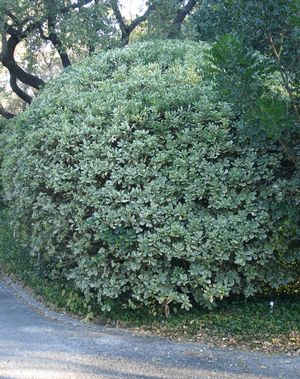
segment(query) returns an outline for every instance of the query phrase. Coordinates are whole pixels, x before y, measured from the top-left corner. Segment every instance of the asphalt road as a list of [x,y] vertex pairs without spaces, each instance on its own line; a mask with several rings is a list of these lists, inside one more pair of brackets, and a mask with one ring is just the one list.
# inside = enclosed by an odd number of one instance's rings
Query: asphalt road
[[212,349],[197,343],[184,343],[172,342],[162,338],[139,336],[125,330],[107,328],[92,324],[83,324],[72,318],[51,311],[37,302],[21,288],[3,277],[0,281],[0,379],[92,379],[96,378],[125,379],[154,379],[163,378],[182,379],[197,378],[201,379],[258,378],[275,378],[300,379],[300,358],[281,355],[267,355],[241,352],[232,350]]

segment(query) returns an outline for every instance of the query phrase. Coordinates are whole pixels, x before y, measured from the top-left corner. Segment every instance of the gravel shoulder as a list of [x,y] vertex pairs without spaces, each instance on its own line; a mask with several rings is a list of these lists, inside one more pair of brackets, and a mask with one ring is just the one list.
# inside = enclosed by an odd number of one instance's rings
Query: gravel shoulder
[[21,287],[5,276],[0,276],[0,379],[12,378],[17,379],[70,379],[117,378],[150,379],[167,378],[190,379],[188,378],[216,379],[239,378],[243,379],[262,378],[275,378],[300,379],[300,357],[289,357],[285,355],[268,355],[261,353],[249,353],[231,349],[210,348],[206,345],[197,343],[181,343],[154,336],[142,336],[123,329],[114,329],[94,324],[84,324],[75,318],[52,311],[39,302]]

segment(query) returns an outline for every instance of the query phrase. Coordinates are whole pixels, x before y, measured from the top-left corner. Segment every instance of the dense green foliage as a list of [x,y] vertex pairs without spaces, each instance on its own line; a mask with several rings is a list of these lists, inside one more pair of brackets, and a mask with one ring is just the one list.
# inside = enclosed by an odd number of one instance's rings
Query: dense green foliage
[[248,349],[263,349],[271,352],[282,351],[294,352],[299,348],[300,318],[300,300],[299,295],[287,296],[275,296],[275,308],[270,313],[269,296],[247,301],[224,301],[216,308],[209,310],[200,309],[196,307],[188,313],[179,310],[166,319],[161,311],[156,314],[150,313],[145,309],[136,310],[116,308],[108,314],[99,311],[99,305],[95,304],[91,306],[86,304],[83,297],[62,278],[55,281],[46,278],[47,268],[39,263],[34,256],[24,259],[25,250],[15,240],[10,226],[6,208],[0,208],[0,268],[31,288],[46,304],[57,309],[75,313],[80,316],[84,316],[84,320],[88,320],[95,316],[97,320],[106,323],[110,326],[117,325],[124,327],[146,330],[173,338],[183,339],[214,343],[221,345],[242,346]]
[[245,126],[225,102],[218,101],[213,84],[207,77],[206,45],[193,43],[155,41],[97,55],[80,65],[69,70],[50,84],[29,109],[20,116],[7,138],[5,158],[2,173],[6,196],[17,232],[25,238],[40,261],[52,268],[52,277],[65,275],[85,296],[87,301],[96,301],[107,311],[115,302],[131,306],[163,304],[167,314],[170,305],[179,304],[188,309],[195,302],[208,306],[216,300],[234,294],[252,295],[267,287],[277,287],[295,280],[297,257],[292,241],[294,229],[284,227],[292,201],[286,194],[292,183],[280,175],[282,155],[274,142],[258,131],[255,139],[246,132]]
[[212,59],[217,74],[217,85],[222,98],[231,103],[243,118],[247,118],[252,128],[260,128],[279,143],[289,163],[288,170],[294,172],[300,168],[300,130],[299,126],[300,116],[300,99],[299,48],[300,4],[299,0],[277,1],[268,0],[261,2],[254,0],[206,0],[203,7],[195,12],[190,23],[195,29],[197,38],[213,42]]
[[293,182],[289,190],[289,195],[296,206],[288,208],[286,221],[283,228],[285,232],[289,230],[294,246],[299,252],[300,240],[299,215],[300,193],[300,97],[299,45],[300,0],[276,1],[268,0],[261,2],[254,0],[207,0],[199,10],[195,12],[190,22],[196,33],[197,38],[213,42],[210,54],[211,70],[220,100],[224,100],[229,103],[247,127],[249,136],[255,141],[258,132],[266,135],[278,146],[284,157],[284,163],[280,173]]
[[[1,168],[3,157],[4,148],[3,150],[4,139],[2,137],[2,133],[4,133],[8,123],[9,122],[5,119],[0,117],[0,166]],[[0,180],[0,208],[2,205],[2,184]]]
[[38,261],[35,256],[30,255],[28,249],[23,247],[16,239],[12,228],[10,224],[10,218],[6,207],[0,205],[0,274],[4,273],[11,276],[19,281],[24,285],[31,288],[36,295],[42,298],[45,303],[66,311],[75,313],[82,316],[89,317],[91,316],[89,305],[85,301],[83,297],[70,286],[68,284],[63,277],[54,281],[48,276],[49,268],[45,261]]

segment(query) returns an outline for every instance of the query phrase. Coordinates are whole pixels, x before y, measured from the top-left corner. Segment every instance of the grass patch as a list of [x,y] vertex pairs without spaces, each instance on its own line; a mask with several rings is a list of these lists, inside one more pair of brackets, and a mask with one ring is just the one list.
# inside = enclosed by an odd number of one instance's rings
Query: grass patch
[[64,281],[50,280],[46,267],[41,267],[37,262],[36,257],[31,257],[29,253],[15,241],[8,222],[5,209],[0,209],[0,266],[4,272],[15,277],[53,308],[65,310],[74,314],[106,324],[129,328],[141,333],[153,333],[178,340],[198,341],[220,346],[243,348],[249,350],[262,350],[268,352],[286,352],[292,355],[300,355],[300,294],[295,289],[294,294],[277,295],[274,299],[275,303],[272,313],[269,302],[270,298],[264,298],[245,301],[224,301],[211,311],[200,309],[194,309],[190,312],[180,311],[166,319],[164,315],[154,315],[145,310],[136,310],[132,311],[115,308],[112,313],[102,314],[97,306],[92,307],[87,305],[79,294]]

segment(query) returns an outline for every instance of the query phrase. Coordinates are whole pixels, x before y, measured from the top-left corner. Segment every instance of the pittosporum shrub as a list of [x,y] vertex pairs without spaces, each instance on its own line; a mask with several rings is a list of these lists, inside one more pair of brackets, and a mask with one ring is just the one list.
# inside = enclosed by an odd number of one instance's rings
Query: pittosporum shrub
[[[2,163],[4,150],[3,146],[5,143],[6,138],[3,138],[5,131],[9,122],[10,121],[4,118],[5,117],[0,117],[0,168]],[[2,194],[3,194],[2,189],[2,184],[0,180],[0,209],[3,205],[3,203]]]
[[139,44],[97,55],[72,68],[50,83],[29,108],[17,120],[13,134],[6,143],[6,157],[2,169],[5,194],[13,216],[16,230],[26,236],[32,252],[41,260],[51,262],[54,275],[64,275],[83,293],[88,301],[96,301],[107,311],[114,302],[132,307],[161,304],[165,307],[178,304],[187,309],[195,303],[206,305],[231,294],[253,295],[267,286],[277,287],[293,280],[293,272],[287,269],[287,262],[294,263],[296,255],[286,242],[287,236],[279,232],[285,220],[286,192],[289,182],[279,177],[282,158],[275,144],[262,136],[243,132],[246,128],[226,104],[215,101],[212,83],[206,78],[205,45],[191,42],[158,41]]

